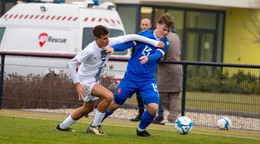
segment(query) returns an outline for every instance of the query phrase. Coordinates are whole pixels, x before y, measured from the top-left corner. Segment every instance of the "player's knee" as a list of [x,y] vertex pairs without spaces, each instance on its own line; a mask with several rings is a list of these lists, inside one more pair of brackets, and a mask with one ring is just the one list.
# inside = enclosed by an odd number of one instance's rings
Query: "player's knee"
[[107,98],[109,102],[110,104],[112,102],[114,98],[114,94],[111,92],[110,91]]
[[108,92],[107,96],[106,97],[106,101],[110,103],[113,101],[114,97],[113,93],[112,92]]
[[154,103],[150,103],[152,104],[148,104],[148,110],[151,115],[156,115],[156,114],[158,110],[158,104]]

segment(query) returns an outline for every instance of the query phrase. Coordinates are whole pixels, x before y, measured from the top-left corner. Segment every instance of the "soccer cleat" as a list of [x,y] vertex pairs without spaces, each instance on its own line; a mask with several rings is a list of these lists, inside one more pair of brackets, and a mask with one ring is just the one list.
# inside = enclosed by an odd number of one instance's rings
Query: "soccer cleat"
[[148,137],[153,137],[153,135],[152,135],[145,130],[144,131],[140,131],[136,130],[136,132],[137,136]]
[[73,132],[77,132],[71,128],[63,129],[60,128],[59,123],[55,128],[57,130],[62,131]]
[[87,128],[86,132],[89,133],[93,133],[97,135],[105,135],[105,134],[101,126],[101,125],[96,126],[92,126],[92,124],[89,124],[91,125]]

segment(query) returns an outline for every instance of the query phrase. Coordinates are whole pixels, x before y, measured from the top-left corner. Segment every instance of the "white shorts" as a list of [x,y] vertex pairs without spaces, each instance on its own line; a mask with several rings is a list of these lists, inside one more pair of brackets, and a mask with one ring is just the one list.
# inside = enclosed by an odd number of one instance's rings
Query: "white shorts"
[[83,82],[85,83],[81,83],[83,87],[84,87],[86,91],[85,95],[83,99],[84,102],[93,101],[99,99],[98,97],[94,96],[91,95],[91,93],[92,89],[95,84],[98,84],[98,82]]

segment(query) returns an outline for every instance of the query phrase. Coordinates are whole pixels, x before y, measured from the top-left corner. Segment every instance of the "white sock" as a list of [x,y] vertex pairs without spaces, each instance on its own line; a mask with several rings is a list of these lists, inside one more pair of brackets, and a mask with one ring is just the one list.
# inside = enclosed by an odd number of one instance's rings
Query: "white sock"
[[139,125],[137,129],[139,132],[144,131],[146,130],[144,129],[139,128]]
[[62,129],[67,129],[77,121],[75,119],[74,121],[71,117],[71,115],[69,115],[60,125],[59,123],[59,127]]
[[92,124],[92,126],[96,126],[101,124],[101,122],[105,115],[105,113],[102,113],[97,110],[95,113],[94,120]]

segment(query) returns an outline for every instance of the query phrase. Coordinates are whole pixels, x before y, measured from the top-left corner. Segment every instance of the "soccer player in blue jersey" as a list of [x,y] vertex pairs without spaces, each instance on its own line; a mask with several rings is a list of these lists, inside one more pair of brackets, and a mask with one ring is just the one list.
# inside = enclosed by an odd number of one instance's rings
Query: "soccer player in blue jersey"
[[[146,37],[164,42],[164,48],[158,48],[151,45],[140,42],[137,43],[135,52],[134,53],[129,60],[126,72],[124,77],[117,88],[115,93],[113,102],[110,105],[107,110],[103,120],[110,115],[117,109],[125,102],[127,98],[131,98],[131,97],[135,92],[139,92],[143,100],[145,105],[147,105],[147,109],[142,116],[138,127],[136,132],[137,136],[149,137],[153,136],[145,130],[150,124],[153,120],[156,115],[158,109],[159,97],[156,80],[155,79],[155,73],[159,60],[165,53],[168,49],[170,45],[168,40],[166,36],[170,31],[174,23],[172,16],[168,13],[166,13],[161,16],[156,25],[155,30],[150,30],[138,33],[141,35]],[[127,43],[113,46],[114,50],[117,51],[124,50],[135,45],[132,41]]]

